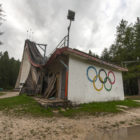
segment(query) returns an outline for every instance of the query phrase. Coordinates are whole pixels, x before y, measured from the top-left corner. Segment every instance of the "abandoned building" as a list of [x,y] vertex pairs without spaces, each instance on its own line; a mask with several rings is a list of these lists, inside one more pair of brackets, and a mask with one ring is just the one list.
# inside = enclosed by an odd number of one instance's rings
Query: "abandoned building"
[[26,40],[25,43],[22,60],[20,68],[19,73],[15,87],[16,88],[20,89],[20,94],[24,93],[34,95],[40,94],[43,98],[50,99],[61,99],[68,100],[76,104],[101,101],[122,100],[124,99],[123,81],[122,76],[122,72],[128,70],[126,69],[109,63],[101,60],[81,51],[67,47],[60,47],[56,48],[50,56],[44,59],[44,58],[40,53],[35,42],[31,42],[30,40]]

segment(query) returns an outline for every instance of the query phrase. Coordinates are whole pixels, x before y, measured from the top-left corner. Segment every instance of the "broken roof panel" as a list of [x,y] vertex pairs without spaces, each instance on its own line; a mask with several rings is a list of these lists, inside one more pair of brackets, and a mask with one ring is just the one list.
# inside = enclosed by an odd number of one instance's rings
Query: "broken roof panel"
[[29,60],[32,65],[36,67],[40,67],[44,65],[44,59],[40,52],[39,51],[36,46],[36,43],[32,42],[28,40],[26,40],[25,43],[25,47],[27,50]]

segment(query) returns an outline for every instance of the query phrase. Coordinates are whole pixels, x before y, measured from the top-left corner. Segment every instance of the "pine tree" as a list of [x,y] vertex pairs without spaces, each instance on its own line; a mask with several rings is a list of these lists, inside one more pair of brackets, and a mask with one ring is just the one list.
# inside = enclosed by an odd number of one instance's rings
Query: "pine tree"
[[105,48],[102,53],[101,55],[101,59],[105,60],[106,61],[111,61],[110,55],[108,50],[109,49]]
[[[129,94],[133,94],[140,93],[140,64],[137,60],[139,57],[140,59],[140,21],[138,17],[137,20],[135,24],[129,24],[128,26],[128,22],[122,19],[120,23],[117,27],[116,32],[116,39],[115,41],[108,50],[106,49],[105,48],[102,54],[102,58],[105,60],[110,59],[111,62],[121,65],[121,64],[126,65],[129,71],[130,72],[124,73],[123,72],[125,94],[126,93]],[[138,83],[137,81],[138,78]]]
[[2,88],[9,89],[14,88],[15,84],[17,78],[20,65],[20,64],[19,60],[16,60],[13,58],[10,59],[7,51],[3,53],[1,51],[0,56],[0,88]]
[[[138,17],[137,20],[134,26],[135,36],[134,41],[135,49],[134,53],[135,53],[134,57],[135,55],[135,60],[138,60],[139,62],[140,54],[140,20]],[[138,80],[138,93],[140,96],[140,63],[137,63],[135,66],[135,70],[134,68],[136,75],[136,76]]]

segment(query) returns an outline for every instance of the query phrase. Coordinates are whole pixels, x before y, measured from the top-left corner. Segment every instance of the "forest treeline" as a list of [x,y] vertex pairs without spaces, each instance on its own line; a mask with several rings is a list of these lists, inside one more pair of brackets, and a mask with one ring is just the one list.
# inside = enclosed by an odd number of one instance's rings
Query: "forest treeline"
[[6,50],[5,52],[1,53],[3,52],[0,52],[0,88],[9,89],[13,89],[15,85],[16,80],[17,78],[20,65],[20,61],[18,60],[13,59],[15,58],[9,58],[8,52]]
[[[128,69],[128,72],[123,72],[124,89],[125,93],[125,94],[129,95],[140,94],[140,20],[138,17],[136,21],[134,24],[127,23],[129,22],[127,21],[122,19],[120,23],[117,27],[116,29],[115,40],[113,44],[112,44],[110,48],[105,48],[103,51],[101,56],[100,57],[100,59],[125,67],[129,68]],[[94,56],[99,57],[99,56],[98,56],[94,54]],[[90,54],[92,53],[90,52],[89,52]]]
[[127,23],[129,22],[122,19],[116,30],[116,36],[114,44],[113,43],[109,49],[107,49],[105,48],[103,52],[101,57],[103,60],[110,61],[117,64],[128,68],[128,72],[123,73],[124,86],[125,94],[130,94],[128,95],[136,94],[140,94],[140,54],[140,20],[138,17],[136,21],[134,24]]

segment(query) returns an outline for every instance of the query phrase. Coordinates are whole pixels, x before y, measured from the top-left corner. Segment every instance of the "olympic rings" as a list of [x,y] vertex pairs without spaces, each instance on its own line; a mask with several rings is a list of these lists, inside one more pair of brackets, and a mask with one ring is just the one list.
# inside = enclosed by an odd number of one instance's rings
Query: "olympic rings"
[[[93,79],[93,84],[94,88],[98,91],[101,91],[103,88],[103,84],[103,83],[100,84],[102,84],[101,86],[102,87],[98,89],[95,85],[95,79],[97,79],[96,75]],[[104,80],[101,78],[100,76],[101,80]],[[98,76],[99,76],[99,75],[98,74]]]
[[87,76],[89,81],[92,82],[93,82],[92,78],[91,80],[88,74],[89,70],[89,69],[93,69],[95,71],[96,75],[95,83],[97,80],[97,71],[95,67],[93,66],[89,66],[87,69]]
[[111,80],[108,82],[111,82],[109,83],[113,85],[115,82],[115,76],[113,72],[111,71],[108,72],[108,78],[111,72],[114,78],[114,81],[112,83]]
[[104,78],[104,81],[102,80],[100,74],[102,70],[105,74],[106,76],[107,77],[107,74],[105,70],[104,69],[100,69],[98,75],[99,75],[99,79],[102,84],[103,82],[103,84],[107,82],[107,79],[108,78]]
[[[111,87],[108,89],[105,84],[104,85],[104,86],[107,91],[111,91],[112,87],[112,83],[111,85],[110,83]],[[109,77],[104,78],[106,79],[106,82],[108,78],[109,82],[111,82],[111,81]]]
[[[103,85],[104,87],[108,92],[111,91],[112,87],[112,86],[115,82],[115,74],[111,71],[110,70],[107,74],[106,71],[104,69],[100,69],[98,73],[97,72],[96,68],[93,66],[89,66],[87,69],[87,77],[89,81],[93,83],[93,87],[98,91],[101,91],[103,89]],[[93,81],[89,76],[89,69],[93,69],[94,70],[96,74],[93,79]],[[101,88],[98,89],[95,84],[95,82],[96,82],[99,77],[99,79],[102,85],[101,84]],[[100,74],[102,72],[104,72],[106,77],[103,79]],[[110,84],[110,88],[108,88],[106,87],[106,83],[108,80]],[[114,79],[112,82],[109,76],[111,75],[110,74],[112,74]]]

